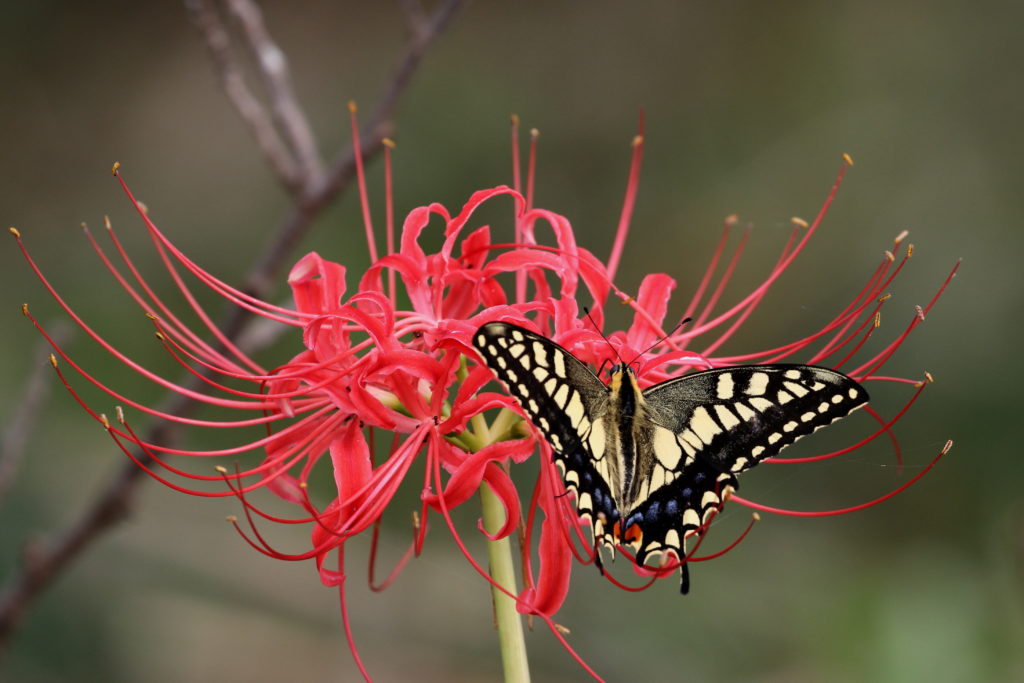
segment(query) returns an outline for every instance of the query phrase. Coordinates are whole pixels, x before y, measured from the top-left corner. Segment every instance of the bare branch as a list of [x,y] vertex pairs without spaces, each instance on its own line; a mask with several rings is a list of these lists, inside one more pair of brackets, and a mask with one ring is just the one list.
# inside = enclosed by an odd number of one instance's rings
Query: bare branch
[[[70,567],[76,557],[98,537],[128,515],[139,483],[145,473],[128,459],[119,468],[116,474],[71,527],[52,541],[35,543],[27,548],[21,564],[11,575],[0,596],[0,653],[6,648],[32,600]],[[245,280],[248,293],[264,298],[293,249],[310,228],[315,218],[339,194],[349,187],[354,176],[355,161],[350,147],[339,154],[319,183],[297,195],[294,206],[283,220],[260,260],[254,264]],[[386,123],[429,46],[445,28],[461,4],[461,0],[446,0],[432,14],[422,31],[413,33],[392,79],[386,87],[361,138],[364,158],[379,152]],[[228,339],[237,340],[252,320],[251,314],[239,307],[232,307],[224,317],[221,328]],[[143,438],[146,442],[170,445],[177,439],[179,429],[176,423],[156,422]],[[185,415],[196,408],[196,401],[181,394],[172,394],[165,402],[164,411]],[[285,184],[286,178],[277,166],[283,157],[273,155],[263,150]],[[188,7],[208,7],[204,0],[185,0]],[[152,461],[146,454],[136,450],[135,457],[148,466]],[[201,387],[201,381],[193,375],[184,385],[193,388]],[[223,74],[226,68],[215,53],[214,59]]]
[[306,188],[319,184],[323,168],[311,127],[293,91],[285,54],[272,39],[266,29],[260,8],[251,0],[226,0],[226,4],[241,28],[244,37],[255,59],[271,103],[273,115],[278,127],[283,133],[297,161]]
[[[19,392],[20,400],[3,433],[0,443],[0,504],[16,478],[17,471],[24,454],[28,438],[47,399],[52,385],[51,369],[48,360],[51,349],[46,340],[41,340],[37,347],[32,363],[32,369],[23,389]],[[53,325],[51,336],[60,344],[65,343],[70,334],[67,324]]]
[[249,89],[232,52],[230,35],[215,8],[206,0],[184,0],[191,19],[202,35],[221,79],[222,86],[233,105],[252,132],[269,165],[281,183],[293,194],[302,189],[302,181],[296,160],[275,129],[273,122],[260,101]]

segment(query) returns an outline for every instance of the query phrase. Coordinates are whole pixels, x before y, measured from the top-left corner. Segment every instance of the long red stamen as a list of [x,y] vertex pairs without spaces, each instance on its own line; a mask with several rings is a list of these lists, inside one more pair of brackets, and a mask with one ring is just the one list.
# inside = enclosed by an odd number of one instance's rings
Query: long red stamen
[[798,517],[824,517],[850,513],[872,507],[901,493],[919,480],[938,463],[941,458],[948,453],[952,446],[953,442],[949,440],[930,463],[911,479],[902,485],[886,494],[865,503],[845,508],[820,511],[804,511],[790,510],[768,506],[753,502],[735,495],[731,498],[738,503],[760,511]]
[[607,272],[608,279],[614,279],[625,245],[635,205],[638,189],[643,157],[645,126],[645,112],[641,110],[638,125],[638,132],[632,141],[632,153],[630,167],[625,194],[615,237],[608,261]]

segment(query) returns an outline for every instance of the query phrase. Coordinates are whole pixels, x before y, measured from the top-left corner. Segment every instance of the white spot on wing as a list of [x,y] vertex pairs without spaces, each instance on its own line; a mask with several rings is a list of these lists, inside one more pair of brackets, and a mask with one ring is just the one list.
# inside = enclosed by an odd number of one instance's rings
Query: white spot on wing
[[776,432],[771,434],[768,438],[768,444],[773,445],[782,439],[782,435]]
[[762,446],[756,446],[751,449],[751,455],[756,458],[760,456],[766,449]]
[[809,393],[807,389],[803,386],[794,382],[784,382],[785,387],[794,394],[798,397],[803,397]]
[[755,417],[756,413],[744,403],[737,403],[732,404],[739,415],[743,420],[748,421]]
[[780,390],[777,395],[777,399],[779,404],[784,404],[794,399],[794,396],[788,392],[783,390]]
[[578,427],[585,416],[584,406],[578,394],[574,392],[564,409],[571,422],[574,427]]
[[684,528],[685,527],[699,527],[701,523],[700,518],[695,510],[688,508],[684,511],[682,518]]
[[732,373],[726,372],[719,376],[717,384],[717,397],[722,400],[727,400],[732,399],[734,391],[734,384],[732,376]]
[[719,404],[714,407],[716,415],[725,429],[730,429],[740,423],[740,419],[725,405]]
[[784,432],[792,432],[797,428],[798,424],[796,421],[789,421],[783,427]]
[[562,353],[556,352],[554,355],[554,365],[555,373],[560,377],[566,377],[565,361]]
[[588,437],[588,443],[595,459],[602,460],[605,453],[605,448],[606,436],[603,422],[600,421],[593,424]]
[[693,412],[688,425],[698,436],[703,443],[710,444],[715,435],[721,433],[721,430],[716,422],[712,418],[704,406],[698,406]]
[[785,372],[784,376],[789,379],[793,379],[796,380],[801,378],[801,372],[797,369],[790,369]]
[[659,426],[655,430],[653,438],[653,449],[658,460],[666,469],[675,470],[683,453],[682,448],[675,434],[669,430]]
[[511,333],[512,337],[515,341],[520,342],[524,341],[524,336],[522,332],[514,329]]
[[761,372],[754,372],[750,378],[746,389],[746,393],[751,396],[759,396],[764,394],[768,383],[769,377],[767,373]]
[[764,412],[772,408],[775,404],[768,400],[760,397],[757,397],[749,399],[749,403],[758,411]]
[[[678,549],[680,546],[680,540],[678,532],[674,529],[670,529],[665,535],[664,546],[670,547]],[[685,519],[685,513],[684,516]]]
[[801,415],[801,421],[805,422],[809,422],[815,418],[815,412],[808,412]]

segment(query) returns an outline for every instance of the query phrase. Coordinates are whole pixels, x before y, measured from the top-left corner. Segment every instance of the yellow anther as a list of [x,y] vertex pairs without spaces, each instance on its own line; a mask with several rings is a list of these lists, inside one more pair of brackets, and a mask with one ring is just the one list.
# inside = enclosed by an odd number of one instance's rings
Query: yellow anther
[[215,465],[215,470],[219,473],[223,475],[227,475],[228,471],[227,468],[222,465],[217,465],[216,467]]
[[854,165],[854,162],[852,158],[849,154],[845,153],[842,155],[843,159],[847,165],[852,166]]
[[123,407],[119,405],[115,407],[116,415],[118,422],[124,425],[126,422]]
[[412,522],[414,530],[419,530],[420,528],[421,522],[419,514],[416,510],[411,513],[412,518]]
[[877,329],[878,328],[880,327],[881,323],[881,317],[880,312],[876,312],[873,323],[873,328]]
[[887,250],[884,253],[885,257],[891,262],[895,261],[895,257],[893,253],[891,251]]
[[226,521],[233,524],[237,523],[238,519],[235,515],[228,515],[225,519],[226,519]]
[[878,298],[878,303],[882,303],[888,300],[892,297],[892,293],[887,293]]
[[302,489],[307,489],[308,487],[308,482],[304,481],[303,481],[299,483],[299,487]]
[[640,146],[644,143],[644,136],[640,135],[636,135],[632,140],[631,144],[633,148]]
[[108,231],[112,231],[112,224],[111,220],[108,215],[104,215],[104,223],[105,227]]
[[9,227],[9,232],[17,238],[20,238],[20,232],[16,228],[12,226],[13,227]]
[[29,315],[29,308],[27,303],[23,303],[21,307],[22,312],[27,318]]
[[382,144],[389,149],[393,149],[396,147],[396,143],[391,138],[385,137],[382,140]]
[[535,128],[532,128],[530,132],[531,138],[535,139],[539,137],[540,133],[539,129]]
[[117,175],[118,171],[120,167],[120,162],[115,162],[112,167],[111,171],[113,175]]
[[926,381],[929,383],[933,383],[935,380],[931,373],[927,371],[925,371],[924,376],[925,374]]
[[724,220],[724,224],[731,227],[732,226],[739,222],[739,218],[737,214],[731,214],[726,216]]
[[761,517],[758,512],[752,512],[752,517],[755,522],[760,521]]
[[350,113],[351,114],[355,114],[358,109],[356,102],[353,100],[349,100],[347,103],[347,107]]
[[554,628],[562,634],[567,635],[571,633],[570,629],[558,623],[554,623]]
[[946,444],[944,446],[941,451],[941,454],[944,455],[948,453],[951,449],[953,445],[953,441],[951,440],[947,440]]
[[520,124],[520,118],[517,114],[513,113],[510,116],[510,121],[512,125],[517,126]]
[[799,217],[791,217],[791,223],[798,227],[806,229],[810,226],[807,221]]
[[908,245],[907,252],[907,258],[908,258],[912,257],[914,249],[914,245],[912,243]]
[[157,339],[161,341],[165,341],[165,337],[162,332],[157,331],[154,334]]
[[894,244],[898,246],[909,234],[909,230],[903,230],[898,234],[894,240]]
[[56,355],[52,353],[50,354],[49,355],[49,359],[50,363],[53,368],[57,368],[58,363]]
[[100,414],[100,420],[104,428],[109,431],[112,428],[107,417],[106,414]]

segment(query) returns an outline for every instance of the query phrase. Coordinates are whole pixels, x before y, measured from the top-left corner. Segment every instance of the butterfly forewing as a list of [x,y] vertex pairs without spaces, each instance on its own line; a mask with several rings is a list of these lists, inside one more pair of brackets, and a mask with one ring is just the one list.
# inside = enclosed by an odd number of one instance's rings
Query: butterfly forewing
[[868,394],[857,382],[831,369],[805,365],[766,365],[725,368],[696,373],[662,383],[644,390],[644,398],[654,421],[677,435],[680,449],[691,458],[699,457],[722,471],[738,473],[779,452],[800,438],[847,415],[867,402]]

